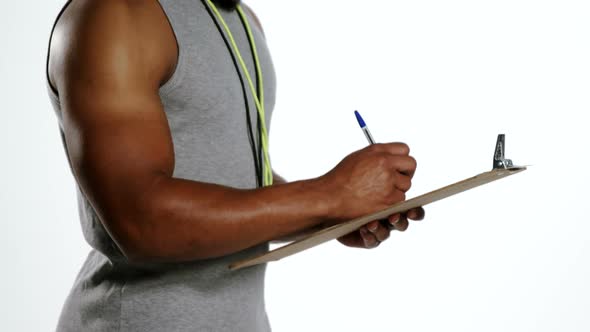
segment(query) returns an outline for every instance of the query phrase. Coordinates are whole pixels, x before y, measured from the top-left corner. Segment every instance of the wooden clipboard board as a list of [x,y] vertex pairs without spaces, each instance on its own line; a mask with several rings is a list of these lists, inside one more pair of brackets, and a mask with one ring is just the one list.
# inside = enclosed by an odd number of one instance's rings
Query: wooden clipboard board
[[355,231],[364,225],[374,220],[382,219],[394,214],[407,211],[411,209],[429,204],[466,191],[524,171],[527,167],[515,167],[506,169],[495,169],[438,189],[402,202],[395,204],[388,208],[379,212],[365,216],[318,231],[303,239],[291,243],[284,246],[260,255],[233,263],[229,267],[230,270],[235,270],[259,264],[276,261]]

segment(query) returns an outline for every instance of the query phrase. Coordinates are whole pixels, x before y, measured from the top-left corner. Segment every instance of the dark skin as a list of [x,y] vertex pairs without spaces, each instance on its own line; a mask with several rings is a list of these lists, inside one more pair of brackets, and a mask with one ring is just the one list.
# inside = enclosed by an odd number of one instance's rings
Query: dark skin
[[[377,144],[352,153],[327,174],[313,179],[288,183],[276,176],[276,184],[266,188],[243,190],[212,184],[174,178],[174,151],[169,127],[159,94],[159,87],[171,77],[177,63],[178,51],[174,35],[157,1],[121,0],[77,0],[71,3],[56,26],[50,51],[49,76],[60,97],[65,138],[75,178],[97,212],[104,226],[127,258],[136,262],[176,262],[212,258],[230,254],[258,244],[299,234],[307,230],[345,221],[383,209],[392,204],[404,200],[416,168],[416,162],[409,154],[409,147],[402,143]],[[390,230],[376,221],[338,240],[348,246],[370,248],[389,237]],[[420,208],[399,216],[389,217],[396,229],[402,231],[408,227],[408,218],[418,220],[423,218],[425,212]]]

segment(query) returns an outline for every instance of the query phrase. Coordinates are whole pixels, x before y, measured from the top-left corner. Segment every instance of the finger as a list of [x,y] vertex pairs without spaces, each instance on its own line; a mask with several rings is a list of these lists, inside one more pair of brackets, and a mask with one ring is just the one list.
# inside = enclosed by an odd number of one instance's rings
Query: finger
[[364,228],[370,232],[373,233],[373,231],[377,229],[379,226],[379,221],[375,220],[376,221],[372,221],[365,225]]
[[398,213],[393,215],[392,215],[388,217],[388,220],[392,227],[391,228],[391,229],[395,229],[396,224],[399,222],[401,216],[402,215]]
[[408,145],[404,143],[399,142],[395,142],[393,143],[380,143],[372,144],[370,147],[373,151],[378,152],[384,152],[389,154],[398,155],[409,155],[410,151],[410,149]]
[[401,214],[399,221],[396,223],[395,224],[395,229],[402,232],[408,229],[409,223],[405,214]]
[[406,192],[410,189],[412,184],[411,179],[411,177],[403,174],[401,173],[397,173],[396,171],[395,176],[395,187],[400,190],[404,192]]
[[363,239],[360,234],[360,231],[357,230],[357,231],[347,234],[339,238],[337,240],[346,246],[356,248],[365,248],[365,244]]
[[388,159],[391,167],[404,175],[409,176],[411,179],[414,175],[416,170],[417,164],[416,160],[410,156],[396,156],[390,155]]
[[360,233],[364,243],[364,247],[367,248],[373,248],[377,247],[379,243],[375,236],[370,232],[367,230],[366,226],[365,226],[360,229]]
[[393,204],[399,202],[405,201],[406,197],[405,192],[402,191],[396,188],[394,188],[389,194],[387,197],[389,204]]
[[390,230],[384,226],[378,221],[373,221],[367,225],[367,229],[372,233],[379,242],[380,242],[386,241],[390,234]]
[[406,215],[408,219],[415,220],[423,220],[425,217],[425,210],[421,207],[417,207],[419,208],[415,208],[408,211]]

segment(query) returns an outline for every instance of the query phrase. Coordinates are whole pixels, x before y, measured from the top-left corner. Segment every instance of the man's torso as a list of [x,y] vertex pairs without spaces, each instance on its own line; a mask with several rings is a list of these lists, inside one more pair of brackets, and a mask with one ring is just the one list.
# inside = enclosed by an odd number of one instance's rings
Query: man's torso
[[[58,331],[103,331],[118,328],[122,331],[263,331],[269,329],[264,306],[264,266],[233,272],[227,271],[227,263],[268,249],[266,244],[237,254],[217,259],[178,264],[162,264],[147,266],[129,266],[101,223],[96,213],[82,192],[78,189],[79,211],[84,236],[93,249],[81,270],[63,309]],[[166,115],[174,144],[175,164],[174,177],[247,189],[256,187],[256,174],[248,130],[246,109],[256,132],[257,115],[253,97],[245,82],[244,74],[229,51],[225,35],[203,1],[193,0],[161,0],[160,3],[173,29],[178,45],[178,59],[168,80],[160,89],[160,96]],[[272,62],[261,31],[256,25],[252,24],[260,58],[264,80],[267,126],[269,126],[275,99],[275,78]],[[257,77],[246,34],[236,12],[222,11],[222,15],[231,29],[252,77]],[[62,119],[59,96],[50,88],[51,99],[61,124]]]

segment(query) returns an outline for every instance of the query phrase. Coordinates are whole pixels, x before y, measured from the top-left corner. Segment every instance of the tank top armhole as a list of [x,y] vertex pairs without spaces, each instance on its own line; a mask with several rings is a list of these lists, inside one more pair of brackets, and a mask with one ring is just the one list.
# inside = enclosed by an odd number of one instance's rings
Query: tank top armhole
[[51,48],[53,37],[57,24],[59,20],[66,10],[71,2],[71,0],[68,0],[62,7],[60,11],[56,17],[51,28],[47,48],[46,58],[45,65],[45,77],[48,88],[49,88],[50,96],[58,100],[59,94],[56,86],[51,82],[49,70],[50,58]]
[[165,9],[160,0],[156,0],[169,25],[171,29],[175,39],[177,46],[178,53],[177,62],[173,72],[169,79],[164,83],[160,86],[159,91],[161,95],[165,95],[173,91],[175,87],[179,85],[182,80],[182,75],[185,71],[184,68],[185,56],[185,52],[176,30],[168,14]]

